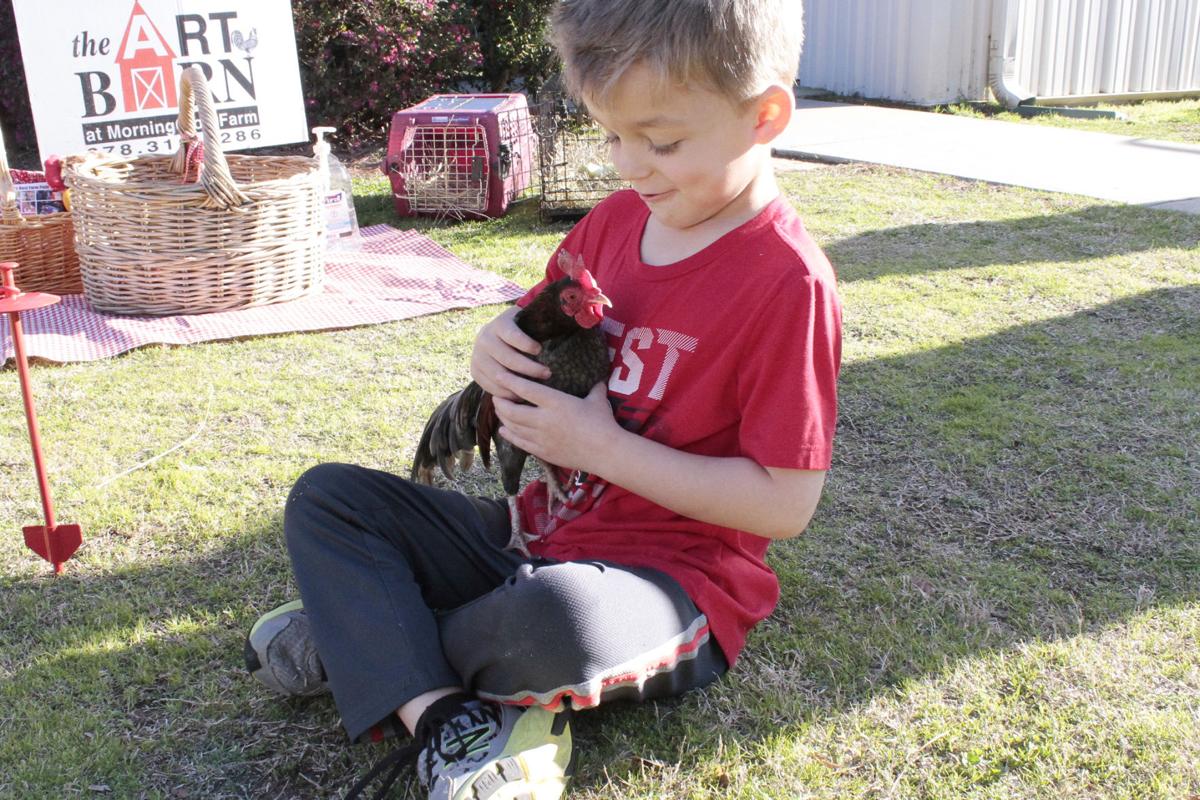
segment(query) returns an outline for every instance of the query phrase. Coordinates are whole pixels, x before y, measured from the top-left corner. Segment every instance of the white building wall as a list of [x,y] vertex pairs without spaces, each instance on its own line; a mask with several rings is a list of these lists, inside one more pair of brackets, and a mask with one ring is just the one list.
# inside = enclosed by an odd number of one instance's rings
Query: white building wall
[[990,0],[804,0],[806,36],[799,72],[800,85],[824,89],[840,94],[889,99],[920,104],[934,104],[965,97],[982,96],[986,89],[986,80]]
[[[986,99],[989,53],[995,0],[804,0],[806,42],[798,77],[801,85],[844,94],[924,104]],[[1135,92],[1200,91],[1200,0],[1014,0],[1021,4],[1017,46],[1017,78],[1021,86],[1037,96],[1061,96]]]
[[1036,96],[1060,96],[1200,90],[1200,0],[1022,0],[1018,39],[1018,74],[1022,85]]

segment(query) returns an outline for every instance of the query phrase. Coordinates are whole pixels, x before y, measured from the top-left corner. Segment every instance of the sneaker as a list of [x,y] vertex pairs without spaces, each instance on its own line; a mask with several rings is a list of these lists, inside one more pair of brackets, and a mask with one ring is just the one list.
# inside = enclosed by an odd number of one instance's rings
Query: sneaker
[[571,762],[572,740],[567,713],[551,713],[539,707],[524,709],[471,698],[462,704],[456,714],[431,724],[417,763],[418,780],[428,789],[430,800],[557,800],[564,790]]
[[244,652],[247,669],[259,681],[277,693],[288,696],[312,696],[328,691],[327,679],[310,633],[309,621],[300,599],[280,606],[261,616],[254,624],[245,640]]

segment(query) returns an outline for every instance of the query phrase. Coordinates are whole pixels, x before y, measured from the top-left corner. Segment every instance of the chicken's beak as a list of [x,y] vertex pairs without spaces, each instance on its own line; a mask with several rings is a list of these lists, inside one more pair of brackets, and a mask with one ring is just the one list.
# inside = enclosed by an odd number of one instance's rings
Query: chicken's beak
[[594,295],[589,296],[586,302],[585,309],[585,313],[590,316],[590,324],[585,324],[581,319],[580,322],[586,327],[591,327],[605,318],[604,307],[612,308],[612,303],[604,294],[597,291]]

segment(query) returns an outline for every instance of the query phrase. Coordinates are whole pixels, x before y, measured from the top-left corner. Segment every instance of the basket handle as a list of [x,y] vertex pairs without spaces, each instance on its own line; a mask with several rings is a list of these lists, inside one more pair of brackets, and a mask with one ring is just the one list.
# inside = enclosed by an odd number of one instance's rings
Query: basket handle
[[201,186],[208,196],[203,207],[226,209],[250,203],[251,199],[240,190],[231,174],[220,143],[219,128],[210,91],[200,65],[192,65],[181,72],[179,107],[177,127],[181,137],[180,147],[173,157],[171,170],[180,175],[185,175],[187,145],[197,140],[196,113],[203,130],[205,148],[204,167],[200,176]]
[[6,153],[6,149],[2,130],[0,130],[0,219],[9,222],[15,221],[22,224],[26,220],[19,210],[16,200],[15,184],[11,175]]

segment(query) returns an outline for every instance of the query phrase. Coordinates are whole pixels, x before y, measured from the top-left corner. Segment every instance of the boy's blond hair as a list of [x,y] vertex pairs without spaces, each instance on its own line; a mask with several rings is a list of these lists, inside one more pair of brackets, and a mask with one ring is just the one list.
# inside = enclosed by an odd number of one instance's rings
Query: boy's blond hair
[[561,56],[566,87],[575,95],[603,100],[624,72],[636,62],[649,67],[667,85],[701,85],[727,97],[732,103],[742,103],[760,94],[769,84],[780,83],[790,87],[796,75],[802,41],[801,0],[561,0],[552,15],[550,39]]

